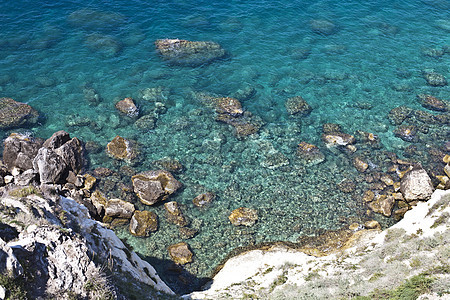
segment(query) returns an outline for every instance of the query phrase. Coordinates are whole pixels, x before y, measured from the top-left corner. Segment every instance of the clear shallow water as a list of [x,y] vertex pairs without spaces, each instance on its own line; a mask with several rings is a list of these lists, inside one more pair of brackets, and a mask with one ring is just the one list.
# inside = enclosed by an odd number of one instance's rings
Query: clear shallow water
[[[142,146],[142,162],[132,167],[139,171],[154,168],[152,161],[168,156],[178,159],[186,169],[176,176],[184,185],[184,189],[170,198],[184,205],[184,212],[199,231],[198,235],[187,241],[194,253],[194,262],[184,268],[196,277],[210,276],[213,269],[233,249],[263,242],[282,240],[294,242],[302,235],[314,235],[325,229],[337,229],[350,222],[367,220],[366,208],[361,202],[361,196],[367,186],[344,152],[327,150],[320,138],[323,123],[339,123],[347,134],[362,130],[379,135],[384,151],[392,151],[401,157],[409,144],[394,136],[387,114],[391,109],[401,105],[425,111],[416,99],[417,94],[426,93],[449,100],[449,87],[430,87],[421,75],[423,70],[431,68],[449,78],[449,52],[438,58],[423,55],[425,50],[450,45],[450,33],[441,24],[449,26],[450,2],[438,1],[378,1],[374,2],[340,1],[249,1],[245,2],[167,1],[92,1],[88,4],[77,1],[60,1],[56,3],[17,1],[0,4],[0,95],[28,103],[44,115],[38,126],[23,129],[45,138],[58,130],[64,129],[85,142],[94,141],[102,148],[117,135],[137,140]],[[190,96],[192,91],[204,91],[226,96],[246,87],[256,88],[256,95],[242,103],[244,108],[263,119],[265,124],[257,134],[242,140],[235,137],[231,126],[214,121],[215,113]],[[225,59],[197,67],[168,66],[155,52],[154,41],[161,38],[217,41],[230,55]],[[167,246],[181,240],[177,226],[166,223],[163,206],[145,207],[135,200],[139,208],[155,211],[159,217],[159,230],[146,239],[133,238],[122,228],[117,231],[134,249],[154,262],[161,271],[166,271]],[[119,115],[113,104],[124,97],[134,97],[143,115],[152,113],[155,103],[141,99],[141,89],[163,87],[166,91],[160,100],[168,110],[159,116],[154,129],[142,131],[133,126],[134,121]],[[423,154],[413,158],[428,162],[427,149],[441,146],[448,138],[448,125],[430,125],[430,133],[421,135],[416,145]],[[296,147],[301,140],[318,145],[326,155],[326,162],[310,168],[301,167],[295,155]],[[253,227],[235,228],[228,221],[229,212],[241,206],[258,208],[259,220]],[[286,98],[301,95],[313,108],[312,114],[302,119],[289,117],[284,106]],[[91,25],[74,17],[73,13],[86,8],[107,14],[108,20]],[[124,164],[113,161],[102,152],[90,154],[90,169],[102,166],[118,171]],[[309,22],[314,19],[327,19],[337,25],[337,31],[331,35],[320,35],[312,31]],[[192,199],[203,191],[214,191],[218,196],[209,208],[200,210],[192,205]],[[264,166],[265,159],[274,151],[284,154],[290,165],[272,170]],[[88,41],[91,34],[102,34],[111,40],[112,50],[90,47]],[[346,177],[358,184],[354,193],[343,193],[335,187]],[[87,101],[82,91],[92,87],[102,98],[96,104]],[[188,289],[179,282],[178,272],[167,278],[176,289]],[[392,219],[375,217],[385,225],[392,223]],[[14,129],[0,132],[1,138],[5,138]],[[120,179],[129,185],[129,177],[122,174]],[[374,149],[368,152],[376,162]]]

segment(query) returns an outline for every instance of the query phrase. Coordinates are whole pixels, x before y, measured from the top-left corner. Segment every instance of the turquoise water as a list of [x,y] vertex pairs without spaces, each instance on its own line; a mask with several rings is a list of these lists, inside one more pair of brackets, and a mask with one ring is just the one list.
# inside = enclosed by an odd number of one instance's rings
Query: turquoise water
[[[337,229],[354,221],[362,222],[369,218],[360,197],[369,185],[353,166],[347,152],[326,148],[321,139],[323,123],[339,123],[345,133],[354,134],[357,129],[379,135],[382,149],[374,149],[357,142],[358,153],[373,161],[372,171],[386,171],[386,151],[421,162],[430,169],[437,163],[428,150],[449,151],[443,145],[449,138],[449,123],[427,124],[413,118],[409,122],[427,130],[418,131],[419,141],[411,153],[411,144],[395,136],[393,132],[396,128],[387,117],[389,110],[402,105],[437,115],[421,106],[415,95],[426,93],[448,101],[450,86],[432,87],[424,80],[423,71],[432,69],[450,80],[448,47],[450,43],[450,1],[422,1],[113,1],[3,1],[0,5],[0,95],[30,104],[41,113],[40,123],[31,127],[0,131],[2,140],[12,131],[28,131],[45,139],[61,128],[85,142],[95,142],[98,149],[89,153],[89,169],[104,166],[119,172],[112,180],[117,186],[101,185],[110,196],[120,196],[119,180],[130,186],[130,174],[119,168],[127,164],[108,159],[103,149],[117,134],[141,143],[141,161],[132,166],[136,171],[155,169],[153,161],[166,157],[176,158],[184,165],[184,172],[175,175],[185,187],[170,199],[180,203],[198,234],[187,241],[194,254],[194,262],[185,266],[183,276],[190,278],[183,284],[176,270],[165,278],[178,292],[195,288],[201,282],[193,277],[208,277],[216,266],[235,248],[278,240],[294,242],[301,236],[314,235],[329,229]],[[256,89],[255,96],[241,102],[244,109],[261,118],[264,124],[258,133],[243,139],[236,138],[231,126],[215,121],[215,112],[193,97],[191,92],[206,92],[229,97],[248,87]],[[227,52],[227,57],[209,64],[193,67],[168,65],[155,51],[154,40],[162,38],[175,38],[218,42]],[[168,245],[182,241],[177,226],[166,222],[163,206],[145,207],[128,193],[127,197],[140,208],[157,212],[160,223],[159,230],[146,239],[132,238],[123,227],[116,232],[167,275]],[[113,104],[127,96],[136,100],[142,115],[153,115],[155,128],[139,129],[134,124],[134,120],[118,114]],[[326,161],[319,165],[304,168],[295,155],[297,144],[302,141],[317,145],[325,153]],[[259,221],[248,228],[233,227],[228,220],[229,212],[241,206],[258,209]],[[302,118],[289,116],[284,106],[286,99],[300,95],[314,108],[310,115]],[[326,19],[336,25],[336,31],[327,36],[313,32],[309,22],[315,19]],[[201,210],[192,205],[192,199],[205,190],[218,194],[210,207]],[[274,152],[289,164],[274,169],[268,168],[268,160]],[[356,183],[356,189],[350,193],[341,192],[336,186],[346,178]],[[154,99],[143,100],[142,91],[148,88],[160,88]],[[448,49],[439,57],[428,56],[430,49]],[[92,42],[92,37],[107,40],[107,48]],[[393,219],[375,215],[383,225],[392,224]],[[100,99],[89,102],[88,92],[99,94]],[[156,101],[164,104],[165,109],[155,114]],[[95,17],[89,18],[83,9],[94,11]]]

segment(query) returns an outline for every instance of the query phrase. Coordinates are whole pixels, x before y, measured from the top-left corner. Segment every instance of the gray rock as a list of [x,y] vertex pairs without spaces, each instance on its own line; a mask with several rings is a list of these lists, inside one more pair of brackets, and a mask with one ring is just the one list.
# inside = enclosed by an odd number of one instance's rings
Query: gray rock
[[32,169],[29,169],[18,175],[14,177],[14,183],[18,185],[25,186],[36,183],[37,175],[36,177],[37,173]]
[[3,274],[9,274],[15,277],[19,276],[23,274],[23,269],[20,263],[14,254],[13,251],[10,246],[7,245],[3,239],[0,239],[0,272]]
[[110,199],[107,203],[105,207],[105,216],[121,218],[126,218],[128,219],[132,217],[135,210],[135,208],[133,204],[129,202],[119,199]]
[[81,142],[78,138],[74,137],[54,151],[62,158],[69,168],[71,170],[76,174],[80,173],[83,167],[85,161],[84,156],[84,152],[83,147]]
[[41,184],[42,183],[59,183],[66,176],[67,166],[63,159],[57,154],[52,150],[42,147],[44,148],[39,149],[37,156],[34,158],[33,163],[34,170],[39,174]]
[[415,168],[408,172],[407,172],[401,180],[400,190],[403,195],[404,199],[409,202],[419,200],[429,200],[434,190],[431,180],[429,176],[425,170],[421,168]]
[[5,139],[4,144],[3,156],[3,160],[8,170],[11,171],[15,167],[23,170],[33,169],[33,160],[42,144],[42,139],[34,138],[24,134],[12,133],[9,137]]
[[46,140],[43,144],[44,147],[54,150],[60,147],[71,139],[69,133],[66,132],[62,130],[61,131],[55,132],[51,137]]
[[133,176],[132,179],[134,190],[137,195],[143,204],[151,205],[159,201],[165,200],[170,195],[178,189],[183,185],[177,180],[173,176],[170,172],[163,170],[158,170],[156,171],[145,171]]
[[9,128],[16,127],[24,125],[36,123],[39,116],[39,113],[29,105],[24,103],[18,102],[10,98],[0,98],[0,129],[4,129]]

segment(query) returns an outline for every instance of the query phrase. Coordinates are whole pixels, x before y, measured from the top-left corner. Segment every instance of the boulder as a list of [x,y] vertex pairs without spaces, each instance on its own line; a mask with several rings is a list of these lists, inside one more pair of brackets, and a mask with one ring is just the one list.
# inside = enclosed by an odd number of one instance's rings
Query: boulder
[[120,52],[122,48],[121,43],[112,36],[108,35],[105,35],[97,33],[93,33],[88,35],[87,35],[85,40],[85,44],[90,50],[98,52],[102,55],[106,57],[112,57],[117,56]]
[[321,163],[325,160],[325,156],[320,150],[317,146],[316,146],[303,141],[298,144],[296,154],[301,160],[301,163],[307,166],[309,166],[316,165]]
[[136,210],[133,215],[130,221],[129,229],[131,234],[135,236],[143,236],[141,237],[149,236],[150,232],[155,232],[158,227],[158,223],[157,216],[154,212],[146,211],[140,211]]
[[163,169],[172,173],[179,173],[183,172],[183,166],[177,159],[169,157],[165,157],[163,158],[152,162],[155,166],[161,169]]
[[174,244],[169,246],[168,249],[169,254],[171,258],[175,263],[180,264],[185,264],[191,262],[192,262],[193,253],[190,250],[188,244],[184,242],[179,242],[181,243]]
[[354,143],[355,139],[352,135],[340,132],[335,132],[331,133],[326,133],[322,134],[322,139],[325,143],[328,148],[338,146],[346,146]]
[[82,143],[78,138],[74,137],[67,142],[62,145],[54,150],[63,160],[68,167],[72,171],[76,174],[80,173],[85,163],[84,153],[84,149]]
[[254,209],[244,207],[240,207],[240,208],[233,210],[229,217],[228,217],[231,223],[236,226],[242,225],[247,226],[251,226],[255,224],[258,218],[257,211]]
[[389,217],[391,216],[393,207],[394,207],[395,201],[394,197],[390,195],[386,195],[383,194],[379,195],[375,195],[374,200],[368,204],[370,209],[377,213],[383,214],[384,216]]
[[14,254],[12,249],[8,246],[4,240],[0,238],[0,272],[5,275],[10,274],[14,277],[21,276],[24,272],[23,268],[22,266]]
[[410,108],[405,106],[400,106],[393,109],[389,112],[388,117],[390,121],[393,125],[401,125],[406,119],[410,117],[413,111],[414,110]]
[[68,170],[68,166],[65,162],[62,157],[58,155],[55,151],[44,147],[39,149],[39,150],[36,156],[33,161],[33,167],[36,172],[39,173],[39,176],[41,184],[45,184],[60,183],[67,176]]
[[242,138],[258,132],[262,125],[262,119],[255,117],[254,118],[250,112],[245,112],[243,115],[235,117],[229,114],[224,113],[216,115],[216,120],[230,125],[234,127],[236,136]]
[[108,202],[108,199],[99,191],[97,190],[93,192],[90,197],[90,200],[96,211],[93,214],[101,218],[105,215],[105,208]]
[[140,130],[144,132],[146,132],[155,128],[157,119],[156,120],[156,116],[152,114],[148,114],[141,117],[137,120],[136,121],[134,125]]
[[107,144],[106,153],[111,157],[118,160],[123,160],[129,163],[136,159],[138,155],[137,145],[134,141],[126,139],[117,135],[112,141]]
[[51,137],[46,140],[43,144],[44,147],[54,150],[60,147],[64,144],[70,140],[70,134],[63,130],[61,130],[56,132],[51,136]]
[[337,26],[333,23],[327,20],[321,19],[315,19],[310,21],[310,26],[312,31],[319,34],[324,35],[330,35],[336,32],[337,30]]
[[117,102],[115,106],[117,110],[123,114],[128,116],[129,117],[135,118],[138,117],[139,113],[139,110],[135,104],[133,99],[128,97],[124,99],[118,102]]
[[429,199],[434,190],[431,179],[425,170],[421,168],[416,167],[406,173],[401,180],[400,185],[400,190],[403,195],[404,199],[409,202],[420,200],[424,200],[425,201]]
[[204,207],[210,204],[215,198],[215,194],[214,194],[210,192],[206,192],[208,193],[203,193],[197,196],[193,199],[193,204],[198,207]]
[[36,123],[39,116],[39,113],[29,105],[24,103],[18,102],[10,98],[0,98],[0,129],[6,129],[14,127],[18,127],[24,125],[28,125]]
[[428,85],[435,86],[445,86],[447,85],[447,81],[445,77],[441,74],[433,71],[427,72],[429,71],[425,71],[423,75]]
[[407,142],[417,142],[418,140],[417,131],[417,127],[413,125],[400,125],[394,130],[394,134],[397,138],[398,137]]
[[105,216],[110,217],[121,218],[130,219],[133,215],[135,208],[133,204],[129,202],[119,199],[111,199],[106,203],[105,210]]
[[173,201],[171,201],[164,204],[165,209],[167,214],[167,218],[170,223],[177,225],[181,227],[188,225],[189,222],[183,214],[181,210],[180,206],[177,202]]
[[155,171],[148,171],[142,172],[132,177],[132,181],[135,192],[143,204],[151,205],[155,203],[166,199],[177,190],[181,188],[182,184],[174,178],[170,172],[163,170],[159,170]]
[[222,114],[227,114],[235,117],[243,114],[243,111],[241,103],[237,99],[229,97],[219,97],[214,99],[215,101],[215,109],[217,113]]
[[167,61],[172,64],[188,66],[196,66],[208,63],[212,61],[225,56],[226,52],[220,45],[214,42],[204,41],[193,41],[174,39],[161,39],[155,41],[156,48],[159,54]]
[[3,156],[3,160],[8,170],[10,171],[15,167],[21,170],[27,170],[33,168],[33,160],[37,154],[39,149],[42,145],[43,141],[40,139],[31,137],[27,135],[15,133],[12,133],[9,137],[5,139],[4,144]]
[[312,110],[311,106],[301,97],[300,96],[296,96],[294,97],[288,98],[285,104],[286,109],[290,115],[298,115],[302,117],[310,114]]
[[438,111],[446,112],[448,109],[448,104],[444,101],[436,97],[430,95],[422,94],[418,94],[417,97],[423,107],[424,107],[431,110]]
[[353,162],[354,167],[360,172],[362,173],[366,171],[368,169],[369,165],[364,160],[359,157],[354,157]]

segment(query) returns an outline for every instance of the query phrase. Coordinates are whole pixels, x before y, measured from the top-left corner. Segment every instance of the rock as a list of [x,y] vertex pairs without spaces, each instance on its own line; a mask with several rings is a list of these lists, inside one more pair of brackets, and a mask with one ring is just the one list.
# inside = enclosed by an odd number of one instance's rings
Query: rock
[[429,199],[434,190],[431,179],[425,170],[421,168],[414,168],[405,174],[401,180],[400,185],[400,190],[403,195],[404,199],[408,202],[416,201],[421,200],[425,201]]
[[197,196],[193,199],[193,204],[198,207],[204,207],[210,204],[215,198],[215,194],[214,194],[210,192],[206,192],[208,193],[203,193]]
[[5,275],[10,274],[14,277],[17,277],[23,274],[24,272],[23,268],[19,261],[14,254],[13,251],[10,246],[7,245],[3,239],[0,239],[0,272]]
[[401,125],[395,129],[393,134],[397,137],[398,137],[407,142],[417,142],[418,140],[417,131],[417,127],[413,125]]
[[85,163],[84,153],[84,149],[82,143],[78,138],[74,137],[60,147],[55,149],[55,153],[59,155],[71,170],[76,174],[80,173]]
[[383,195],[375,195],[374,201],[370,202],[369,204],[369,208],[375,212],[378,213],[382,214],[387,217],[390,217],[395,203],[394,197],[386,195],[382,194]]
[[189,222],[183,214],[181,210],[180,206],[177,202],[173,201],[171,201],[164,204],[165,209],[167,213],[167,218],[169,222],[178,226],[182,227],[188,225]]
[[423,55],[435,58],[440,58],[444,55],[444,51],[443,49],[435,48],[430,48],[428,47],[423,49],[422,48],[421,52]]
[[107,144],[106,153],[111,157],[118,160],[123,160],[130,163],[136,159],[138,155],[137,145],[134,141],[126,139],[117,135],[112,141]]
[[100,95],[95,89],[89,86],[84,86],[83,89],[83,96],[84,100],[88,102],[90,106],[91,105],[95,106],[98,105],[102,100],[102,99]]
[[97,33],[93,33],[86,36],[85,44],[90,50],[98,52],[106,57],[112,57],[117,56],[120,52],[122,48],[121,43],[112,36]]
[[416,96],[422,105],[424,107],[431,110],[438,111],[446,112],[448,109],[448,104],[442,100],[433,96],[424,94],[420,94]]
[[184,264],[192,262],[193,253],[190,250],[188,244],[184,242],[179,242],[181,243],[174,244],[169,246],[168,249],[169,254],[171,258],[175,263],[180,264]]
[[313,32],[323,35],[330,35],[336,32],[337,30],[337,26],[333,23],[327,20],[321,19],[310,20],[310,26]]
[[433,71],[430,72],[426,71],[424,73],[424,77],[429,85],[434,86],[445,86],[447,85],[447,81],[446,79],[443,75]]
[[382,174],[380,178],[381,182],[382,182],[386,185],[389,186],[393,186],[394,184],[394,182],[391,176],[387,174]]
[[229,114],[218,114],[215,120],[223,122],[230,125],[234,127],[236,136],[241,138],[257,133],[262,125],[262,121],[258,118],[253,117],[251,114],[246,112],[241,116],[235,117]]
[[119,199],[111,199],[106,203],[105,210],[105,216],[109,217],[122,218],[130,219],[133,215],[135,208],[133,204],[129,202]]
[[240,208],[233,210],[229,217],[228,217],[231,223],[236,226],[242,225],[247,226],[251,226],[255,224],[258,218],[257,211],[254,209],[244,207],[240,207]]
[[92,204],[96,210],[94,216],[98,216],[101,220],[105,214],[105,208],[108,202],[108,199],[99,191],[97,190],[93,192],[90,197],[90,200]]
[[340,191],[346,193],[350,193],[354,191],[356,187],[356,185],[353,180],[347,179],[345,179],[341,181],[337,186]]
[[117,102],[115,106],[117,110],[123,114],[127,115],[129,117],[134,118],[138,117],[139,113],[139,110],[135,104],[133,99],[128,97],[124,99],[118,102]]
[[285,101],[285,105],[287,112],[291,115],[297,115],[301,117],[302,117],[306,116],[310,114],[312,110],[312,108],[303,98],[299,96],[295,96],[295,97],[288,98],[286,102]]
[[14,176],[14,182],[16,185],[27,186],[31,184],[32,185],[34,185],[38,183],[37,178],[37,174],[33,169],[29,169],[16,176]]
[[405,106],[400,106],[393,109],[389,112],[388,117],[392,124],[395,125],[401,125],[404,121],[405,120],[410,117],[413,111],[412,109]]
[[369,220],[364,223],[364,227],[368,229],[376,229],[381,230],[381,225],[375,220]]
[[135,236],[140,236],[142,237],[149,236],[150,233],[157,231],[158,227],[158,221],[157,216],[154,212],[146,211],[140,211],[136,210],[133,215],[130,221],[129,229],[131,234]]
[[240,89],[235,92],[232,97],[237,99],[240,101],[246,101],[250,99],[256,94],[256,90],[254,87],[250,86],[246,86],[246,87]]
[[152,162],[157,167],[161,169],[163,169],[172,173],[176,173],[177,174],[183,172],[183,166],[177,159],[168,157],[163,158]]
[[194,237],[198,232],[198,230],[194,228],[184,227],[179,227],[180,238],[181,237],[183,239],[189,239]]
[[37,154],[39,149],[42,145],[43,141],[40,139],[31,137],[27,135],[15,133],[12,133],[9,137],[5,139],[4,144],[3,157],[3,161],[10,172],[14,167],[24,170],[33,169],[33,160]]
[[241,104],[237,99],[228,97],[220,97],[214,99],[215,103],[215,109],[217,113],[222,114],[227,114],[235,117],[243,114],[243,110]]
[[182,184],[174,178],[170,172],[162,170],[155,171],[146,171],[133,176],[132,181],[135,192],[143,204],[151,205],[155,203],[166,199],[177,190],[181,188]]
[[322,139],[325,143],[328,148],[338,146],[346,146],[355,142],[355,138],[352,135],[340,132],[335,132],[331,133],[326,133],[322,134]]
[[70,13],[67,19],[68,23],[72,26],[77,27],[84,29],[99,31],[99,30],[104,31],[112,30],[116,29],[125,23],[126,20],[124,16],[118,13],[114,12],[108,12],[90,9],[80,9]]
[[365,161],[358,157],[355,157],[353,160],[353,164],[356,169],[360,172],[362,173],[366,171],[368,169],[369,165]]
[[24,103],[18,102],[10,98],[0,98],[0,129],[6,129],[26,125],[34,124],[38,121],[39,113],[29,105]]
[[150,115],[145,115],[141,117],[137,120],[136,121],[134,125],[140,130],[145,132],[154,129],[156,126],[156,119],[154,115],[148,114]]
[[219,44],[213,42],[203,41],[191,41],[175,39],[163,39],[161,40],[156,40],[155,44],[157,50],[162,57],[170,63],[178,65],[191,66],[196,66],[208,63],[225,56],[226,52]]
[[289,165],[289,159],[282,153],[276,150],[272,150],[264,154],[264,159],[260,162],[261,166],[270,169],[275,169],[279,168],[283,166]]
[[92,189],[97,181],[97,179],[93,176],[89,174],[85,174],[83,175],[84,179],[84,186],[83,188],[87,190],[92,190]]
[[301,163],[307,166],[309,166],[316,165],[321,163],[325,160],[325,156],[320,150],[317,146],[316,146],[303,141],[299,143],[297,148],[296,155],[301,159]]
[[66,178],[68,171],[68,165],[64,162],[63,158],[54,151],[47,148],[43,147],[39,149],[38,153],[33,161],[33,167],[35,171],[39,174],[40,182],[44,184],[49,184],[60,183]]
[[362,201],[366,203],[369,202],[373,201],[375,197],[375,195],[373,191],[369,190],[367,190],[364,194],[362,200]]

